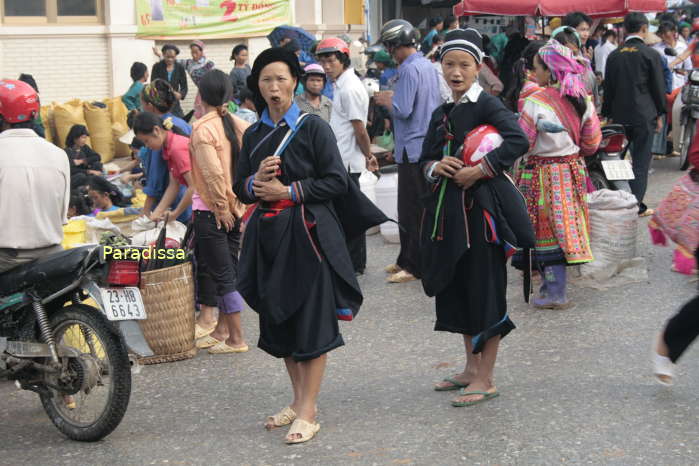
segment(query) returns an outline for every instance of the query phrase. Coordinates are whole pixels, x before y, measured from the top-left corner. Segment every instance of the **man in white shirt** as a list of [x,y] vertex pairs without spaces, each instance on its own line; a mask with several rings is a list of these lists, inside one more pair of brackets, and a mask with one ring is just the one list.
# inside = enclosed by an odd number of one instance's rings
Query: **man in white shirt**
[[41,138],[33,130],[33,122],[39,111],[38,96],[32,87],[20,81],[0,80],[0,216],[4,221],[0,233],[0,274],[15,267],[51,253],[60,252],[63,235],[62,227],[66,222],[70,193],[70,170],[67,156],[64,151]]
[[[316,52],[319,62],[323,67],[328,78],[334,82],[333,104],[331,113],[330,124],[337,139],[337,143],[345,166],[355,184],[359,185],[359,177],[365,169],[372,171],[378,170],[378,164],[370,149],[370,140],[366,127],[369,105],[369,97],[365,88],[361,81],[350,66],[349,48],[345,42],[338,38],[326,38],[319,43]],[[366,266],[366,240],[364,235],[347,243],[356,274],[362,274]]]
[[595,68],[596,72],[601,73],[604,79],[607,58],[617,47],[618,36],[615,30],[606,30],[602,37],[602,43],[598,45],[594,52]]
[[[670,22],[662,22],[658,30],[657,34],[663,41],[653,46],[665,59],[668,65],[674,61],[676,56],[680,55],[687,49],[686,45],[677,39],[677,28],[675,24]],[[692,65],[691,58],[688,58],[672,68],[672,91],[682,87],[686,83],[688,72],[692,70]],[[664,52],[669,48],[672,49],[677,53],[674,55],[669,55]]]

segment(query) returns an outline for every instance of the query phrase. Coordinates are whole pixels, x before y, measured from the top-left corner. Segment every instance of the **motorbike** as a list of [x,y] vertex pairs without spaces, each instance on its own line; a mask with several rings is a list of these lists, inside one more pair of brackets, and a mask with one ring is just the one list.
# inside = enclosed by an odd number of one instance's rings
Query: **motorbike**
[[596,153],[586,158],[586,164],[591,182],[597,190],[604,189],[631,191],[628,180],[634,178],[630,163],[625,158],[628,148],[628,143],[623,125],[612,124],[602,127],[602,140]]
[[[14,380],[19,388],[37,393],[46,413],[58,430],[72,440],[89,442],[100,440],[112,432],[120,423],[128,407],[131,390],[131,364],[126,343],[119,324],[146,318],[143,302],[139,289],[140,265],[138,260],[118,259],[107,253],[108,246],[91,245],[76,248],[43,257],[0,274],[0,379]],[[88,302],[98,303],[92,307]]]
[[679,142],[678,152],[680,153],[679,166],[679,170],[685,170],[689,167],[688,153],[691,146],[696,129],[696,123],[699,118],[699,68],[695,68],[689,74],[689,79],[681,91],[681,105],[679,123],[680,127],[678,144]]

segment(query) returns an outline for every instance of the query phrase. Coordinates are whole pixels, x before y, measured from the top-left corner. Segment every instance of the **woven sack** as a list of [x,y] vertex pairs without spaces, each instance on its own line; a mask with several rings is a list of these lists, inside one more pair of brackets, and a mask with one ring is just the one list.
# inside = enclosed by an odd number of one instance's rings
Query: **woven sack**
[[47,141],[56,144],[56,132],[54,120],[53,109],[53,105],[47,105],[40,108],[40,115],[43,126],[45,130],[45,138]]
[[131,151],[127,144],[122,143],[118,139],[129,131],[127,123],[128,110],[122,101],[120,97],[110,98],[103,101],[106,104],[111,117],[112,129],[112,134],[114,142],[114,151],[115,157],[127,157],[131,155]]
[[141,283],[140,287],[148,319],[139,321],[140,327],[147,342],[155,355],[138,360],[143,364],[151,364],[188,359],[196,355],[196,350],[194,338],[195,332],[195,315],[194,284],[191,261],[171,267],[141,273]]
[[84,105],[84,114],[85,118],[92,142],[91,148],[100,155],[102,163],[107,163],[111,161],[114,155],[114,148],[115,142],[112,134],[111,121],[111,116],[108,108],[101,108],[86,102]]
[[[54,104],[54,118],[56,129],[56,136],[54,143],[60,147],[65,148],[66,138],[71,128],[77,124],[87,126],[85,119],[82,102],[77,98],[64,104]],[[92,147],[89,137],[87,144]]]

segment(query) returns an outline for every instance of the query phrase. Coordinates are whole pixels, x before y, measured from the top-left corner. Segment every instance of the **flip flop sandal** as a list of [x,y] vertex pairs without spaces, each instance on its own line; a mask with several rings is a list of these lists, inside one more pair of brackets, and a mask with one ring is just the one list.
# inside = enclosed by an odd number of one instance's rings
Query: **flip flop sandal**
[[466,387],[470,384],[463,384],[459,382],[453,378],[444,378],[442,382],[447,382],[452,385],[446,387],[437,385],[434,388],[434,390],[439,392],[446,391],[452,391],[461,389]]
[[216,324],[212,327],[209,329],[207,329],[199,325],[200,324],[195,324],[195,340],[196,340],[200,339],[209,335],[215,330],[216,326]]
[[195,341],[197,342],[196,343],[196,348],[201,349],[205,349],[210,348],[219,344],[223,342],[222,340],[219,340],[209,335]]
[[290,424],[296,420],[297,415],[293,409],[289,407],[286,407],[278,413],[274,415],[267,418],[267,422],[265,426],[267,430],[271,430],[278,427],[282,427]]
[[452,406],[457,407],[466,407],[473,406],[497,397],[500,395],[498,391],[493,392],[479,391],[475,391],[467,392],[463,389],[460,389],[460,396],[478,395],[482,395],[484,397],[477,400],[471,401],[465,402],[467,401],[462,402],[452,401]]
[[[657,382],[665,386],[672,386],[674,378],[674,365],[669,358],[659,355],[654,350],[653,355],[654,377]],[[664,377],[669,378],[669,380],[662,378]]]
[[223,341],[208,349],[208,354],[220,354],[239,353],[243,353],[249,351],[248,345],[238,348],[232,347],[228,345]]
[[[301,419],[296,419],[293,423],[287,435],[285,442],[288,444],[297,444],[304,443],[312,439],[320,430],[320,423],[310,423]],[[296,434],[300,434],[300,438],[289,439],[289,436],[292,436]]]
[[649,217],[655,214],[655,211],[652,209],[648,208],[643,212],[638,215],[640,218]]

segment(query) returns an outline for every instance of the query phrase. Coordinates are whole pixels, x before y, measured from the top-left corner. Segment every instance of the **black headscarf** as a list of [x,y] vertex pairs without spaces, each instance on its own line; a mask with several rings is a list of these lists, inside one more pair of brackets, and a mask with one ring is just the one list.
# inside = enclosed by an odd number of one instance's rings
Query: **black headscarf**
[[303,74],[297,56],[285,48],[268,48],[258,55],[253,65],[251,74],[247,79],[247,87],[253,93],[255,106],[259,115],[261,114],[267,105],[262,95],[258,85],[261,72],[267,65],[277,62],[283,62],[287,64],[293,77],[297,79],[297,85],[294,89],[294,93]]

